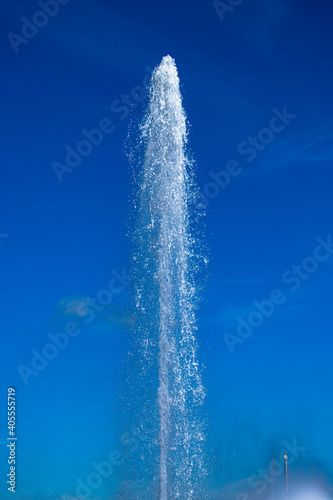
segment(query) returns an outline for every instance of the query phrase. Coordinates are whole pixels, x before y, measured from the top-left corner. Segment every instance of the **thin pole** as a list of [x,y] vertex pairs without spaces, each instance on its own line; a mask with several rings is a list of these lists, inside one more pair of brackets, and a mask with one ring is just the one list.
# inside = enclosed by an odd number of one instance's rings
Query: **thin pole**
[[285,452],[284,457],[284,469],[285,487],[285,498],[287,498],[288,494],[288,472],[287,461],[288,459],[287,452]]

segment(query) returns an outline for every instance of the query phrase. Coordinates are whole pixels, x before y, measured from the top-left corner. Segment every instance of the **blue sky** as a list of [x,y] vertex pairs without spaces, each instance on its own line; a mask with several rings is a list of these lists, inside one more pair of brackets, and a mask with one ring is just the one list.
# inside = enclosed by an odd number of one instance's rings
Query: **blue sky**
[[[280,453],[284,440],[291,444],[295,438],[304,449],[291,466],[291,479],[305,477],[310,469],[326,489],[333,480],[331,378],[333,257],[330,245],[332,230],[332,65],[331,2],[245,0],[224,13],[211,2],[121,2],[63,0],[53,18],[35,16],[41,8],[36,1],[1,1],[1,140],[2,144],[0,249],[1,277],[1,398],[5,401],[8,385],[17,388],[19,497],[23,500],[57,499],[66,494],[74,496],[78,478],[84,480],[93,471],[92,462],[100,462],[119,446],[115,437],[119,423],[117,403],[122,355],[126,349],[128,286],[126,276],[130,258],[130,208],[132,172],[125,152],[129,125],[141,119],[146,96],[137,92],[164,55],[169,54],[176,59],[182,88],[184,106],[191,126],[189,145],[195,159],[198,184],[207,199],[206,238],[210,253],[209,276],[198,317],[201,358],[206,366],[207,406],[211,423],[209,442],[220,468],[214,475],[218,499],[228,484],[243,492],[241,484]],[[51,337],[74,321],[80,330],[46,365],[23,379],[17,366],[32,367],[33,349],[40,353]],[[90,130],[104,127],[89,150],[82,148],[83,156],[59,175],[59,164],[66,165],[66,153],[77,149]],[[1,478],[7,474],[6,413],[1,411]],[[105,480],[88,498],[114,499],[112,482]],[[8,33],[22,34],[26,20],[45,23],[22,42]],[[261,321],[255,302],[272,301],[279,289],[280,299]],[[248,324],[249,318],[260,323],[242,337],[236,332],[241,320]],[[92,314],[92,298],[107,302]],[[87,304],[78,315],[74,310],[77,303]],[[265,498],[252,487],[251,498]],[[1,497],[6,498],[6,487],[1,479]]]

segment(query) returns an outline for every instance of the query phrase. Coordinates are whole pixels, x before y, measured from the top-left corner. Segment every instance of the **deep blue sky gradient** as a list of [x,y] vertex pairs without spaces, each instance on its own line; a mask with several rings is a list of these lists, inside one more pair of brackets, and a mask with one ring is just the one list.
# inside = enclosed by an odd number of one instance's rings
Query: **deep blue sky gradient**
[[[283,440],[296,441],[306,449],[291,467],[297,477],[311,470],[333,482],[332,377],[332,307],[333,255],[318,264],[318,268],[293,291],[282,275],[314,254],[318,237],[326,241],[332,230],[332,121],[333,112],[332,27],[333,7],[329,1],[289,0],[244,0],[221,21],[211,1],[127,2],[71,0],[26,44],[20,44],[16,55],[7,36],[10,31],[20,35],[24,16],[31,20],[39,8],[36,1],[0,1],[1,69],[1,211],[0,238],[1,288],[1,455],[1,498],[7,498],[3,477],[7,470],[5,395],[9,384],[17,388],[19,500],[59,499],[64,493],[74,494],[77,477],[85,479],[92,470],[91,462],[104,460],[119,444],[116,439],[120,359],[125,349],[127,287],[88,325],[73,313],[76,303],[94,296],[109,283],[113,270],[129,269],[131,242],[126,235],[129,229],[132,170],[127,159],[125,145],[130,123],[139,121],[146,101],[140,102],[127,115],[114,101],[141,84],[148,73],[168,53],[177,61],[184,102],[190,125],[189,146],[195,159],[199,189],[207,195],[206,237],[210,252],[209,277],[199,315],[200,354],[206,366],[207,405],[210,421],[210,446],[215,449],[222,470],[215,475],[216,489],[248,478],[281,452]],[[19,364],[30,366],[33,348],[41,353],[50,333],[60,332],[69,320],[76,320],[83,329],[38,375],[32,375],[25,386],[16,368]],[[82,129],[93,130],[105,117],[113,122],[114,130],[59,183],[51,163],[65,161],[66,145],[75,148],[83,138]],[[224,332],[237,335],[238,316],[246,320],[255,308],[252,301],[268,299],[275,288],[283,291],[285,301],[231,353],[225,342]],[[275,110],[284,109],[296,116],[248,163],[249,155],[239,153],[239,145],[269,125]],[[212,187],[212,173],[219,174],[232,159],[242,168],[224,188]],[[113,498],[110,483],[106,481],[89,498]]]

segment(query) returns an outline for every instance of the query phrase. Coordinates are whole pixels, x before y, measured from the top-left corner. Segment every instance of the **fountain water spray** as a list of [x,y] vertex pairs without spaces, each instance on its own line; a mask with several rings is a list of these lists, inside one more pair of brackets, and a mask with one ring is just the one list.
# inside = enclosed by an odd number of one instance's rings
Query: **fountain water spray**
[[[171,56],[166,56],[152,74],[148,107],[141,129],[140,144],[144,151],[140,170],[136,200],[137,225],[134,236],[135,249],[136,319],[135,333],[140,359],[140,368],[137,372],[136,382],[141,387],[136,403],[145,405],[147,415],[156,415],[156,440],[152,439],[148,452],[150,464],[140,476],[146,476],[145,486],[151,498],[192,500],[205,498],[202,489],[206,472],[203,458],[204,428],[201,407],[205,394],[201,379],[197,353],[195,312],[198,296],[195,276],[204,259],[200,239],[195,235],[192,212],[198,203],[198,191],[194,182],[191,164],[186,153],[187,130],[176,65]],[[154,485],[149,491],[148,483]]]

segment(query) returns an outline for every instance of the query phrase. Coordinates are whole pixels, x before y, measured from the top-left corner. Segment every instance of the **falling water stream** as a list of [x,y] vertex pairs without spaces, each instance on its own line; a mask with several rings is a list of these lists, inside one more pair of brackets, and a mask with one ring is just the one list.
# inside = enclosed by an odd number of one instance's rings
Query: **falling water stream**
[[136,331],[141,359],[141,368],[137,383],[142,385],[141,404],[151,407],[151,415],[156,410],[156,449],[150,453],[155,457],[156,470],[153,465],[144,472],[158,477],[151,480],[155,489],[150,492],[151,498],[162,500],[180,499],[185,500],[204,498],[201,490],[205,474],[203,447],[205,432],[200,410],[205,394],[201,379],[197,353],[195,310],[198,296],[195,275],[202,259],[200,245],[193,230],[192,211],[196,201],[197,191],[193,178],[192,167],[186,153],[187,129],[186,117],[182,105],[177,69],[174,60],[167,55],[153,72],[150,89],[148,108],[142,125],[140,142],[144,150],[141,168],[136,208],[138,222],[135,235],[136,297],[137,322]]

